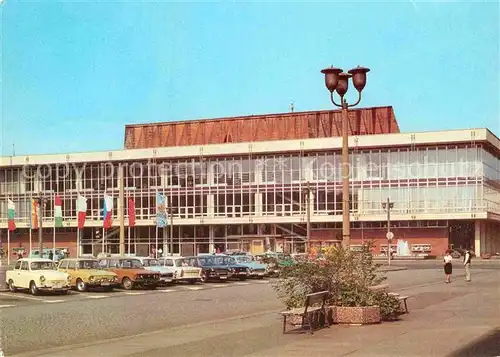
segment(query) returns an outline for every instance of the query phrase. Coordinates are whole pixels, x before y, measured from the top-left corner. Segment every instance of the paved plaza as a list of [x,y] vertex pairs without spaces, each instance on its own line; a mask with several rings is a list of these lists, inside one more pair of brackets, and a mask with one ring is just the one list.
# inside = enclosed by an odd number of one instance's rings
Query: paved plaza
[[370,326],[334,326],[316,332],[313,336],[299,332],[282,335],[279,312],[282,308],[268,280],[190,286],[178,285],[153,291],[118,291],[111,293],[90,292],[81,294],[74,292],[67,296],[48,296],[33,297],[27,294],[0,293],[0,320],[2,327],[2,347],[7,356],[105,356],[109,357],[140,356],[246,356],[250,357],[297,356],[495,356],[500,355],[498,332],[500,328],[500,270],[495,266],[475,267],[472,284],[464,281],[463,269],[457,264],[452,284],[446,284],[438,265],[432,270],[429,263],[424,270],[409,264],[407,269],[387,272],[391,290],[410,296],[409,302],[410,314],[402,316],[399,321]]

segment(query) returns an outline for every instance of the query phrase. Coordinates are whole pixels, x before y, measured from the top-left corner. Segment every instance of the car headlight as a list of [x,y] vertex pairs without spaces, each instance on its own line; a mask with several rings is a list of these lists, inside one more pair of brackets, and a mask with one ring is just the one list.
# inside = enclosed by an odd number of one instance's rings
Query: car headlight
[[251,272],[254,270],[252,268],[248,268],[248,271]]
[[44,276],[43,275],[39,277],[41,278],[39,278],[41,282],[44,282],[46,280]]
[[68,282],[71,282],[71,276],[68,276],[67,279]]
[[94,278],[94,276],[89,276],[89,281],[92,282],[93,282]]
[[210,269],[211,272],[215,272],[215,269],[214,268],[210,268]]

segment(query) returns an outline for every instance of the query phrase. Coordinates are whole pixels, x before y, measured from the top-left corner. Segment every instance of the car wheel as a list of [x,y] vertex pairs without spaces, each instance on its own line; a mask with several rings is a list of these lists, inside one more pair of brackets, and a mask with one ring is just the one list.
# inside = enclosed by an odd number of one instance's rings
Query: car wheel
[[38,294],[38,290],[36,286],[35,282],[31,282],[30,285],[30,292],[32,295],[36,295]]
[[17,291],[16,286],[15,288],[14,283],[12,279],[10,279],[8,283],[8,287],[11,293],[12,291],[13,293]]
[[206,283],[208,280],[207,275],[205,272],[201,274],[201,279],[200,279],[202,283]]
[[125,277],[124,279],[123,277],[122,284],[123,288],[127,290],[131,290],[133,287],[132,281],[127,277]]
[[76,287],[77,291],[81,292],[85,292],[87,289],[87,284],[84,283],[79,277],[76,282]]

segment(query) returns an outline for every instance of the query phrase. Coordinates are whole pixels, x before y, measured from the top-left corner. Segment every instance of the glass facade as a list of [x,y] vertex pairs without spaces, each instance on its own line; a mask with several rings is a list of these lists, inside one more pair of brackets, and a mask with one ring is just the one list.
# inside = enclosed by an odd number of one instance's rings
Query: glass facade
[[[306,208],[304,190],[308,184],[312,191],[312,214],[318,216],[342,215],[342,204],[340,152],[313,152],[301,154],[284,154],[252,157],[252,155],[218,158],[194,158],[186,160],[166,160],[123,162],[125,195],[135,200],[137,220],[155,219],[155,193],[159,192],[167,195],[167,204],[171,202],[176,218],[246,217],[257,216],[288,216],[303,215]],[[453,213],[487,211],[499,212],[499,197],[500,161],[481,147],[450,147],[406,148],[387,150],[351,151],[351,213],[362,215],[384,214],[381,203],[389,197],[394,204],[393,213]],[[50,202],[57,193],[63,201],[63,215],[66,220],[76,220],[76,198],[78,193],[88,198],[87,220],[101,220],[103,193],[115,197],[115,208],[118,195],[118,162],[72,164],[0,169],[0,222],[6,223],[8,198],[15,203],[17,220],[29,222],[29,199],[41,192]],[[46,206],[45,217],[53,217],[53,203]]]

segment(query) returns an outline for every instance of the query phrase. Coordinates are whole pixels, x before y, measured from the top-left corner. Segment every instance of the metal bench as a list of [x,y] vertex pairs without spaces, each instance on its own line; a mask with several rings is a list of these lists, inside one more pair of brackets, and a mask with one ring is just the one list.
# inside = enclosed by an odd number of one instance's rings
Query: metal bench
[[314,331],[313,321],[310,315],[314,315],[321,312],[324,316],[325,326],[329,328],[328,318],[325,304],[328,295],[328,291],[324,291],[320,292],[306,295],[305,307],[291,309],[280,313],[283,317],[283,334],[287,333],[286,332],[286,321],[288,316],[298,316],[302,317],[302,327],[307,319],[307,325],[312,335]]

